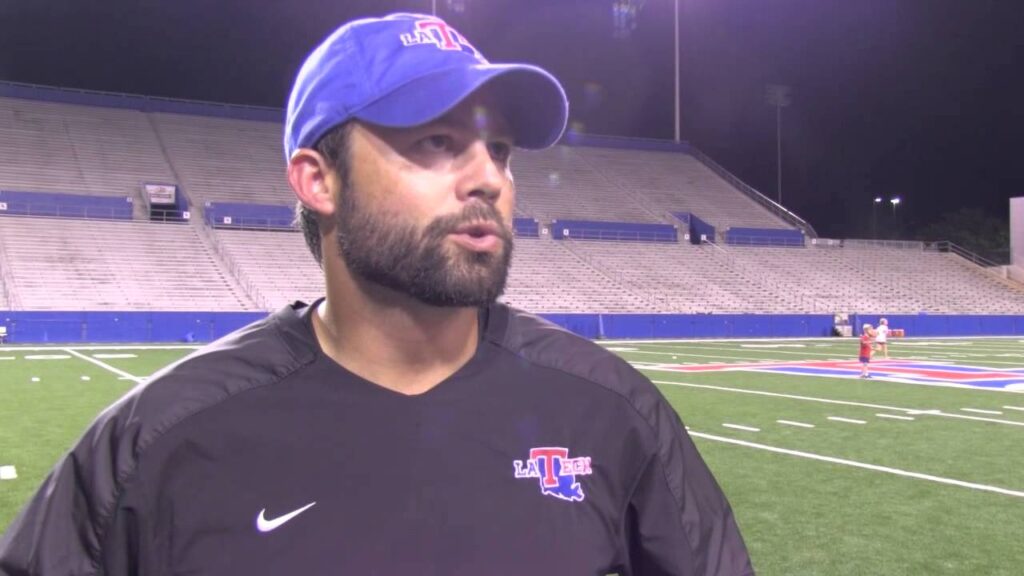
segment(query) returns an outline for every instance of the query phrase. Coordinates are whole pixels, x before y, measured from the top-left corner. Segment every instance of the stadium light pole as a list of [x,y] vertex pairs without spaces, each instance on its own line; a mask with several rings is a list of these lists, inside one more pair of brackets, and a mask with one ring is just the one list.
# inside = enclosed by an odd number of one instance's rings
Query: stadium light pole
[[890,199],[890,203],[892,204],[892,208],[894,221],[895,221],[896,214],[896,210],[897,206],[901,203],[901,197],[897,196]]
[[883,202],[883,198],[880,196],[875,196],[872,206],[872,238],[877,240],[877,213],[878,205]]
[[679,0],[674,0],[674,43],[675,65],[675,85],[674,108],[674,118],[675,122],[674,141],[678,144],[681,140],[680,96],[680,55],[679,32]]
[[436,0],[432,0],[431,3],[431,15],[436,17],[437,13],[437,9]]
[[782,206],[782,180],[781,157],[781,108],[791,105],[791,89],[789,86],[774,84],[767,86],[766,95],[766,99],[769,104],[776,107],[777,133],[777,203]]

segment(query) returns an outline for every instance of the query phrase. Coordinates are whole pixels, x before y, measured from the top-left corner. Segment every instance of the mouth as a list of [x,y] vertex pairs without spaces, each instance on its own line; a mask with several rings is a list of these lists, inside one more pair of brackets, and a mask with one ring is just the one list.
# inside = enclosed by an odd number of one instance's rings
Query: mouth
[[503,240],[499,232],[499,227],[493,222],[480,221],[464,224],[459,226],[449,234],[455,242],[466,248],[476,252],[494,252],[502,245]]

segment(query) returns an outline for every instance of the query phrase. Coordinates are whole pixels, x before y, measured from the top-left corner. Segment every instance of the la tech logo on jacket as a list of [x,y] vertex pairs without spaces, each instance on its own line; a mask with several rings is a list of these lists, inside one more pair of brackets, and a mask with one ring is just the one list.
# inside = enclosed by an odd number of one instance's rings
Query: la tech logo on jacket
[[580,483],[576,481],[576,475],[592,475],[591,457],[568,458],[568,448],[556,447],[531,448],[529,460],[514,460],[515,478],[538,478],[542,494],[574,502],[582,501],[585,496]]

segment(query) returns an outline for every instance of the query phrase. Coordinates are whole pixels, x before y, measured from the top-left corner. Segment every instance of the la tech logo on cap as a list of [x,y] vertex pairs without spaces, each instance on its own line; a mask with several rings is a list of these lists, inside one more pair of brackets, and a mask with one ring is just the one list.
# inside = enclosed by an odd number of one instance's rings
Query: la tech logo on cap
[[557,447],[531,448],[529,460],[514,460],[515,478],[539,478],[541,493],[561,499],[576,502],[584,500],[585,496],[581,484],[575,480],[577,475],[592,475],[591,457],[583,457],[569,458],[567,448]]
[[441,50],[460,51],[467,49],[478,59],[485,61],[482,55],[460,34],[446,23],[440,20],[419,20],[414,23],[415,31],[410,33],[406,33],[399,35],[405,47],[430,44]]

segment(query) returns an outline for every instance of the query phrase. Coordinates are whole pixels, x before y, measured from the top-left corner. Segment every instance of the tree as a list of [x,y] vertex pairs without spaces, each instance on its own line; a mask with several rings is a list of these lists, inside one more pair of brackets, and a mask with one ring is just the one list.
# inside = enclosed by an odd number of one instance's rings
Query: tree
[[994,217],[978,208],[962,208],[953,212],[947,212],[934,221],[919,227],[915,235],[918,240],[933,241],[947,240],[997,263],[1007,263],[1009,254],[1009,226],[1007,221]]

